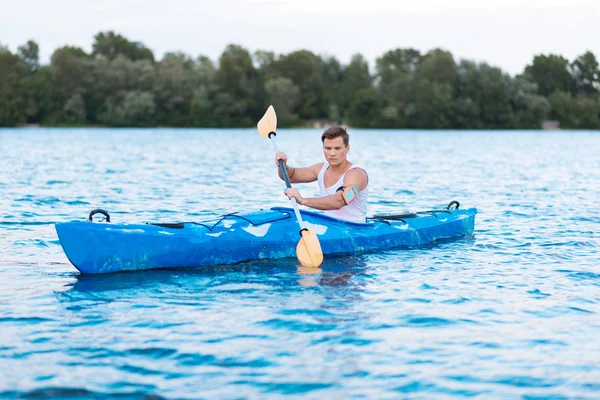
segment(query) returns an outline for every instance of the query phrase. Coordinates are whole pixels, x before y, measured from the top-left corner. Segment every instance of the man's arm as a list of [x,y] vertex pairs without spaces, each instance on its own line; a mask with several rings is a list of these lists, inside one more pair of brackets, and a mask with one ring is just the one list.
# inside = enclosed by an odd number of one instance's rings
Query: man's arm
[[[345,206],[346,204],[343,197],[343,191],[339,191],[331,195],[322,197],[312,198],[304,198],[297,189],[293,188],[286,191],[287,198],[295,197],[298,203],[314,209],[325,210],[338,210]],[[356,168],[347,172],[344,178],[344,186],[348,187],[349,186],[356,185],[359,191],[366,189],[368,178],[364,170]]]
[[276,163],[278,167],[278,173],[279,177],[283,180],[283,175],[280,167],[279,166],[279,160],[283,160],[291,183],[307,183],[316,181],[318,179],[318,175],[324,163],[320,163],[307,167],[298,167],[300,168],[292,167],[287,165],[287,155],[281,151],[276,154]]

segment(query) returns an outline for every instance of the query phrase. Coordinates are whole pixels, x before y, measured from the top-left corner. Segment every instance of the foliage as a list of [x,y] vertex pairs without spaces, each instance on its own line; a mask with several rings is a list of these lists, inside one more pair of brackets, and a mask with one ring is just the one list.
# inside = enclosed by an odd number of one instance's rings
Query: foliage
[[94,36],[92,56],[102,55],[110,60],[115,59],[118,55],[122,55],[134,61],[144,59],[151,61],[154,61],[154,56],[151,50],[147,48],[140,42],[134,42],[130,41],[121,35],[109,30],[108,32],[101,32]]
[[294,111],[302,119],[314,119],[326,116],[326,108],[324,102],[324,88],[322,84],[318,57],[309,51],[303,50],[280,56],[275,62],[273,66],[275,76],[284,77],[290,79],[300,90],[298,104]]
[[600,129],[600,64],[589,50],[572,61],[555,54],[537,54],[520,75],[512,77],[496,67],[467,60],[457,60],[447,50],[435,49],[424,53],[412,48],[390,50],[376,59],[373,72],[364,56],[356,53],[345,66],[332,56],[315,54],[307,50],[299,50],[283,55],[261,49],[252,54],[242,46],[232,44],[226,47],[216,63],[202,55],[195,58],[180,52],[166,53],[159,61],[143,43],[130,40],[110,30],[94,36],[91,55],[78,47],[64,46],[55,50],[48,65],[40,65],[38,44],[30,39],[13,53],[0,43],[0,126],[13,126],[25,123],[49,125],[73,125],[215,127],[253,127],[270,103],[276,106],[281,126],[306,125],[313,121],[349,124],[354,127],[431,129],[539,129],[544,119],[558,120],[563,128],[582,129]]
[[268,103],[277,105],[278,124],[282,126],[288,126],[298,123],[298,118],[294,111],[298,100],[299,90],[290,79],[282,77],[270,79],[265,83]]
[[26,44],[18,48],[18,54],[21,59],[26,65],[30,72],[34,72],[40,67],[39,60],[39,47],[37,43],[31,40],[29,40]]
[[578,57],[571,65],[572,73],[575,85],[576,93],[586,96],[593,96],[597,94],[600,87],[600,73],[599,64],[594,54],[589,51]]
[[569,71],[569,64],[568,60],[561,56],[552,54],[546,55],[543,54],[534,56],[533,63],[525,68],[525,75],[533,82],[537,84],[539,94],[546,96],[550,96],[553,92],[558,91],[571,92],[573,88],[573,78]]
[[25,65],[19,57],[4,49],[0,54],[0,126],[13,126],[17,124],[26,122],[26,115],[25,108],[26,96],[23,82],[26,76],[27,72]]

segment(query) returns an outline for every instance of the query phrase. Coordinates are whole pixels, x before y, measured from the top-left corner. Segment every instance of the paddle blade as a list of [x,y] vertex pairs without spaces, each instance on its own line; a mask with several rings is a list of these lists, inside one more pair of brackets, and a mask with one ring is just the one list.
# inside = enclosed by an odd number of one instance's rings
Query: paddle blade
[[302,237],[299,242],[296,248],[297,253],[297,257],[301,264],[306,267],[317,267],[323,262],[323,253],[318,239],[316,233],[308,230],[302,230],[301,233]]
[[258,132],[259,130],[260,135],[268,138],[270,132],[275,132],[277,125],[277,118],[275,110],[271,104],[264,115],[261,119],[257,124]]

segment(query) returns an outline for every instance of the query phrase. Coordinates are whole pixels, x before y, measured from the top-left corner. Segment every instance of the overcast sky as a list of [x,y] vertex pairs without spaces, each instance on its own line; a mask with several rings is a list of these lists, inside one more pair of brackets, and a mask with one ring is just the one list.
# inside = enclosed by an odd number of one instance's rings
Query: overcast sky
[[51,53],[61,45],[76,45],[90,52],[94,34],[100,31],[113,30],[133,41],[142,41],[159,58],[167,51],[182,51],[194,57],[205,55],[216,61],[228,43],[240,44],[252,52],[259,49],[273,51],[279,54],[301,49],[334,56],[346,64],[353,53],[361,53],[371,62],[390,49],[412,47],[424,52],[436,47],[451,51],[457,59],[464,58],[476,61],[484,61],[514,75],[521,72],[537,53],[558,53],[571,60],[589,50],[600,59],[600,0],[369,0],[365,1],[343,0],[162,0],[103,0],[94,2],[83,0],[0,0],[0,42],[14,51],[30,38],[40,44],[42,64],[48,63]]

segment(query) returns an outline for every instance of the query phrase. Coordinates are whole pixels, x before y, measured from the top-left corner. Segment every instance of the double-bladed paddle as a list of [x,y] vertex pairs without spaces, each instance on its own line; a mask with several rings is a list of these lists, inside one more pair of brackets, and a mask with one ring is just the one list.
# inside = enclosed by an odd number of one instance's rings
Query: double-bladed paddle
[[[307,229],[304,225],[297,203],[296,199],[292,197],[291,201],[300,227],[300,234],[301,238],[296,248],[297,258],[303,266],[310,267],[317,267],[323,262],[323,253],[316,233]],[[258,130],[261,136],[270,138],[273,147],[276,154],[278,150],[276,139],[277,116],[273,107],[271,104],[257,125]],[[283,160],[279,160],[279,166],[282,172],[286,185],[288,189],[292,187],[289,178],[285,165]]]

